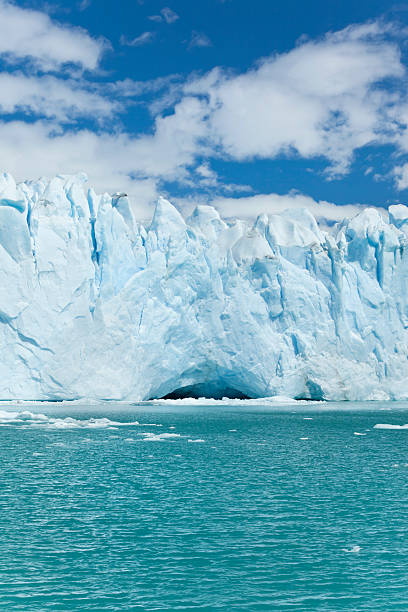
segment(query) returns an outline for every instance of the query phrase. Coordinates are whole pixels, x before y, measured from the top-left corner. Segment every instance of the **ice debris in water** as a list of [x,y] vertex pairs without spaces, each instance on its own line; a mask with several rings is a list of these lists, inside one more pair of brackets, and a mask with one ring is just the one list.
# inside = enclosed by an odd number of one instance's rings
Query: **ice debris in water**
[[180,435],[182,434],[170,433],[161,433],[157,434],[152,432],[142,432],[138,435],[145,437],[143,441],[154,442],[158,442],[170,439],[174,439],[184,437]]
[[349,549],[343,548],[342,550],[343,552],[352,553],[357,553],[361,551],[361,547],[357,545],[356,545]]
[[[246,406],[254,405],[258,406],[281,405],[304,404],[310,404],[310,401],[297,400],[284,396],[272,396],[270,397],[246,398],[245,399],[237,398],[227,398],[217,399],[210,397],[202,397],[198,398],[194,397],[186,397],[175,399],[154,399],[149,401],[148,404],[159,405],[185,405],[189,406],[193,405],[200,406]],[[323,403],[319,401],[318,404]]]
[[400,430],[408,430],[408,424],[401,425],[395,424],[378,424],[374,425],[375,430],[376,429],[381,429]]
[[6,411],[0,410],[0,425],[4,426],[9,425],[15,425],[37,427],[44,427],[50,429],[76,429],[80,428],[85,429],[116,429],[119,427],[139,426],[138,421],[124,422],[113,421],[105,417],[101,418],[77,419],[70,417],[61,418],[48,416],[41,413],[35,413],[28,411],[15,412],[11,411]]
[[187,220],[166,199],[159,198],[152,221],[144,225],[135,219],[137,201],[131,206],[126,195],[99,195],[86,185],[85,175],[56,177],[17,184],[8,173],[0,177],[0,280],[7,289],[0,294],[0,344],[3,350],[0,371],[0,399],[143,400],[174,394],[184,397],[186,389],[192,389],[192,396],[279,397],[282,403],[298,398],[321,400],[379,400],[407,398],[408,314],[408,206],[390,206],[388,214],[372,207],[329,228],[318,222],[306,208],[261,216],[253,223],[231,219],[227,223],[212,206],[198,206]]
[[[137,421],[126,422],[114,421],[104,417],[100,418],[79,419],[71,417],[64,418],[48,416],[41,413],[35,413],[28,411],[15,412],[11,411],[0,411],[0,426],[40,427],[52,430],[67,430],[80,429],[84,430],[95,429],[117,430],[121,427],[142,427],[147,424],[142,424]],[[141,437],[140,441],[157,442],[161,442],[167,440],[174,440],[186,437],[178,433],[168,432],[159,433],[142,430],[136,434]],[[124,441],[129,443],[139,441],[131,437],[125,437]],[[81,441],[84,443],[94,442],[89,438],[85,438]],[[201,439],[193,440],[189,438],[188,442],[205,442]],[[55,443],[55,445],[62,446],[66,445],[62,443]],[[152,427],[156,425],[162,427],[162,424],[150,424]],[[118,439],[118,436],[110,436],[110,438]]]

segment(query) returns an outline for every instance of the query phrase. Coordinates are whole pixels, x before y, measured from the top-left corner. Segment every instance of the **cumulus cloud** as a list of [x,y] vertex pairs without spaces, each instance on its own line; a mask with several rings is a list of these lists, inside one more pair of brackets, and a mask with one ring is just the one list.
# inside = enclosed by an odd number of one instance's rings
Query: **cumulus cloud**
[[119,102],[89,90],[86,82],[82,83],[77,80],[63,80],[50,75],[38,76],[26,76],[21,73],[8,73],[2,72],[0,76],[0,113],[9,114],[21,111],[27,115],[34,115],[57,119],[60,122],[70,122],[80,117],[88,117],[101,122],[111,117],[120,110]]
[[106,46],[106,40],[92,38],[84,29],[71,26],[65,26],[52,21],[48,15],[39,11],[22,8],[4,0],[0,0],[0,56],[12,65],[24,60],[30,60],[37,66],[43,70],[56,70],[67,64],[76,64],[85,69],[94,70],[98,65],[102,54]]
[[186,98],[178,106],[172,115],[157,118],[153,134],[132,136],[125,132],[109,133],[105,131],[95,132],[85,129],[63,130],[58,123],[41,120],[30,123],[22,121],[0,122],[0,166],[10,172],[20,180],[46,175],[52,175],[60,173],[76,173],[84,169],[92,182],[99,191],[112,191],[124,190],[135,196],[140,189],[140,181],[151,181],[143,184],[156,187],[158,181],[165,179],[170,181],[181,180],[187,176],[187,167],[193,164],[197,151],[201,149],[199,142],[202,135],[203,123],[200,119],[204,110],[199,101],[191,98]]
[[217,69],[203,78],[191,82],[186,86],[185,93],[207,96],[209,113],[208,126],[209,134],[215,146],[231,159],[240,160],[296,155],[304,158],[325,157],[330,163],[330,174],[341,175],[348,171],[355,150],[374,142],[386,142],[395,139],[398,127],[395,118],[397,99],[395,93],[381,86],[385,79],[404,77],[405,72],[397,46],[386,39],[379,23],[347,28],[340,32],[328,35],[322,40],[305,42],[288,53],[263,59],[254,69],[239,75],[231,75]]
[[[148,141],[134,141],[124,134],[99,134],[86,130],[63,132],[55,124],[42,121],[31,123],[19,121],[0,122],[0,166],[10,172],[18,180],[43,176],[53,176],[60,173],[75,174],[85,169],[91,185],[101,192],[109,192],[126,191],[131,195],[136,204],[144,210],[157,196],[157,174],[148,178],[134,175],[135,168],[138,164],[138,160],[151,145]],[[168,166],[165,170],[172,171]],[[136,161],[131,159],[136,155]]]
[[[391,143],[401,151],[408,152],[408,97],[403,85],[405,73],[393,28],[377,22],[350,27],[317,40],[305,41],[287,53],[264,58],[246,73],[236,74],[217,68],[204,75],[183,79],[177,74],[144,82],[127,79],[118,82],[93,79],[91,71],[98,67],[106,43],[92,37],[83,30],[58,24],[47,15],[0,0],[0,58],[19,63],[18,70],[0,73],[0,166],[16,175],[19,179],[85,170],[96,189],[111,191],[125,190],[147,208],[165,181],[177,182],[196,191],[226,195],[250,190],[249,186],[224,183],[210,165],[215,157],[235,161],[293,156],[327,159],[329,176],[341,175],[347,172],[357,149],[375,143]],[[215,202],[226,216],[254,216],[263,210],[274,212],[280,207],[305,206],[333,221],[349,209],[324,202],[317,202],[296,192],[285,196],[270,194],[247,197],[219,197]],[[130,104],[139,103],[142,96],[153,117],[146,134],[126,130],[121,120]],[[399,189],[408,188],[408,166],[403,159],[393,175]],[[154,35],[150,30],[131,40],[121,37],[121,44],[136,47],[151,42]],[[89,71],[75,81],[64,73],[65,65],[71,63]],[[204,35],[194,31],[190,46],[209,46],[212,42]],[[158,15],[163,22],[172,23],[179,17],[167,7]],[[16,112],[24,114],[22,122],[6,116]],[[87,118],[87,130],[77,121]]]

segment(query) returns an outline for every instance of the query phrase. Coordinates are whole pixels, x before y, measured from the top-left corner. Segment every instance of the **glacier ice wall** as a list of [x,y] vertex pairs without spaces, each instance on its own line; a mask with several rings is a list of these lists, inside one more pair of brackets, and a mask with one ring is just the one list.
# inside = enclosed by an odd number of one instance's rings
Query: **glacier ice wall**
[[0,176],[0,333],[1,355],[0,398],[39,399],[143,399],[163,396],[179,388],[233,389],[251,397],[274,395],[330,400],[408,398],[408,207],[392,206],[387,220],[375,209],[368,209],[324,232],[308,210],[286,211],[278,215],[261,215],[252,226],[240,220],[226,224],[214,208],[200,205],[186,221],[167,200],[159,199],[150,227],[144,227],[134,219],[126,196],[101,196],[85,187],[85,176],[60,176],[17,185],[9,174]]

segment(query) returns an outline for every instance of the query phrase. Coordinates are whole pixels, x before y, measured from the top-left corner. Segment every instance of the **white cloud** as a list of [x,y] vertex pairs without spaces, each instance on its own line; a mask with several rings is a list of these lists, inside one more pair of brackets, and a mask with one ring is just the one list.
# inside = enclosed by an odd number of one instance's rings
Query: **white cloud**
[[83,11],[87,9],[91,4],[92,0],[80,0],[78,3],[78,9],[81,11]]
[[[164,77],[159,77],[146,81],[135,81],[131,79],[124,79],[124,80],[106,84],[104,88],[107,92],[126,97],[137,97],[148,94],[155,93],[165,89],[167,90],[177,84],[177,89],[181,89],[181,76],[177,74],[171,74]],[[165,108],[168,108],[169,104],[165,104]]]
[[217,180],[217,175],[215,171],[211,169],[207,161],[202,163],[196,169],[197,174],[198,174],[204,179]]
[[193,163],[196,153],[200,148],[199,141],[202,135],[203,124],[202,119],[203,107],[197,99],[186,98],[178,106],[173,114],[166,117],[157,118],[154,135],[132,136],[124,132],[112,133],[102,132],[96,133],[85,129],[64,131],[57,123],[40,120],[33,123],[18,121],[0,122],[0,168],[10,172],[19,180],[34,178],[43,175],[50,176],[61,173],[68,174],[84,171],[88,174],[91,183],[100,191],[116,192],[126,190],[131,196],[137,196],[143,184],[144,199],[150,193],[155,194],[157,182],[162,179],[182,181],[187,175],[187,167]]
[[408,163],[395,167],[393,172],[395,179],[396,186],[398,190],[403,190],[408,188]]
[[94,92],[87,90],[87,83],[74,80],[65,80],[50,76],[26,76],[20,73],[10,73],[0,72],[0,113],[7,113],[23,112],[27,115],[34,115],[57,119],[61,122],[69,122],[79,117],[89,117],[100,122],[110,117],[120,109],[120,104],[116,101]]
[[[317,201],[309,196],[295,192],[291,192],[282,196],[274,193],[268,194],[261,194],[252,196],[235,198],[218,197],[206,202],[218,209],[220,213],[224,218],[236,217],[244,219],[255,219],[258,215],[263,213],[272,214],[277,214],[287,209],[293,209],[306,208],[318,219],[326,220],[330,222],[335,222],[340,221],[347,216],[352,216],[364,209],[365,205],[353,204],[340,206],[326,201]],[[179,205],[190,212],[193,207],[193,202],[186,200],[178,200]]]
[[120,44],[126,46],[136,47],[145,45],[153,41],[154,37],[154,32],[147,31],[132,39],[127,39],[123,34],[120,38]]
[[138,164],[137,158],[143,155],[144,147],[149,145],[143,141],[133,141],[124,134],[112,135],[106,134],[98,135],[87,130],[63,132],[56,125],[40,121],[31,124],[23,122],[13,121],[6,123],[0,122],[0,167],[10,172],[18,181],[45,176],[51,177],[59,173],[74,174],[86,170],[90,183],[97,191],[113,193],[119,191],[126,191],[140,209],[138,216],[142,216],[141,210],[146,211],[157,196],[157,177],[143,178],[136,178],[133,174]]
[[[215,189],[219,193],[249,193],[253,192],[252,186],[240,184],[227,183],[220,178],[217,173],[210,166],[209,162],[205,161],[193,168],[189,168],[189,175],[183,175],[182,180],[184,186],[192,188],[193,194],[202,188],[213,193]],[[198,196],[194,195],[191,198],[193,199]]]
[[161,11],[161,13],[166,23],[170,24],[174,22],[179,19],[179,15],[176,13],[171,9],[167,7],[164,7]]
[[192,33],[191,39],[188,46],[189,48],[200,47],[208,47],[212,46],[212,42],[206,34],[194,31]]
[[[236,161],[292,155],[308,158],[325,157],[333,174],[347,172],[355,150],[372,142],[391,143],[408,152],[408,102],[401,84],[405,74],[396,43],[391,41],[393,30],[377,22],[347,28],[317,41],[304,42],[288,53],[264,58],[250,71],[235,75],[217,68],[198,79],[196,75],[183,82],[178,74],[143,82],[127,79],[117,82],[102,81],[94,82],[82,76],[76,81],[58,76],[0,72],[0,111],[4,116],[0,126],[0,167],[21,179],[85,170],[98,191],[128,191],[147,211],[162,181],[176,181],[199,192],[231,194],[251,190],[245,185],[224,184],[209,164],[213,158],[222,157]],[[58,25],[43,13],[18,7],[0,0],[0,55],[11,61],[25,60],[26,67],[34,62],[42,70],[62,70],[68,61],[89,69],[96,69],[105,44],[80,29]],[[306,196],[292,192],[284,197],[273,194],[234,198],[219,197],[215,202],[225,216],[254,216],[264,210],[272,212],[282,208],[305,206],[333,221],[355,209],[312,200]],[[149,133],[130,133],[119,123],[122,112],[139,97],[156,94],[149,108],[154,117]],[[408,188],[408,164],[401,164],[393,173],[399,189]],[[154,33],[145,32],[132,40],[121,37],[121,44],[136,47],[152,41]],[[212,42],[204,35],[194,31],[190,46],[209,46]],[[172,9],[164,8],[159,17],[170,24],[176,20]],[[25,113],[25,121],[6,121],[4,115],[16,112]],[[86,129],[78,127],[78,118],[92,119],[94,127]],[[383,80],[393,78],[393,87],[383,87]]]
[[161,10],[159,15],[152,15],[147,18],[151,20],[152,21],[157,22],[159,23],[164,21],[168,24],[172,24],[173,23],[177,20],[179,19],[179,15],[171,9],[169,7],[165,7]]
[[395,106],[399,103],[395,92],[377,85],[387,78],[402,78],[405,73],[398,49],[394,43],[385,41],[379,23],[347,28],[316,42],[306,42],[289,52],[264,59],[252,70],[237,76],[224,73],[218,69],[203,78],[190,82],[185,88],[187,94],[207,95],[209,108],[208,129],[214,146],[233,159],[274,158],[280,155],[298,155],[307,159],[322,156],[330,160],[332,173],[341,174],[347,172],[355,150],[374,142],[388,142],[396,137]]
[[65,26],[52,21],[48,15],[39,11],[19,7],[4,0],[0,0],[0,56],[10,63],[17,63],[22,60],[30,59],[34,64],[44,70],[53,70],[60,69],[64,64],[73,63],[90,70],[97,68],[99,61],[106,45],[105,41],[93,38],[83,29],[71,26]]

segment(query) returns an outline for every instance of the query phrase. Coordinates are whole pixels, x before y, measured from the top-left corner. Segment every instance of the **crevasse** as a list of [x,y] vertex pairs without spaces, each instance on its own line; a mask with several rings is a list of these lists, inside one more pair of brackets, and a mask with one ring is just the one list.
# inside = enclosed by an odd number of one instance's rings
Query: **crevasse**
[[402,205],[391,206],[388,220],[376,209],[368,209],[324,232],[308,210],[286,211],[278,215],[261,215],[253,225],[238,220],[226,223],[211,206],[198,206],[186,221],[168,201],[159,198],[150,227],[136,222],[126,196],[99,195],[86,188],[85,175],[64,176],[17,184],[9,174],[0,176],[0,287],[1,399],[73,399],[80,398],[134,400],[191,394],[261,397],[279,395],[310,399],[357,400],[408,398],[408,239],[408,208]]

